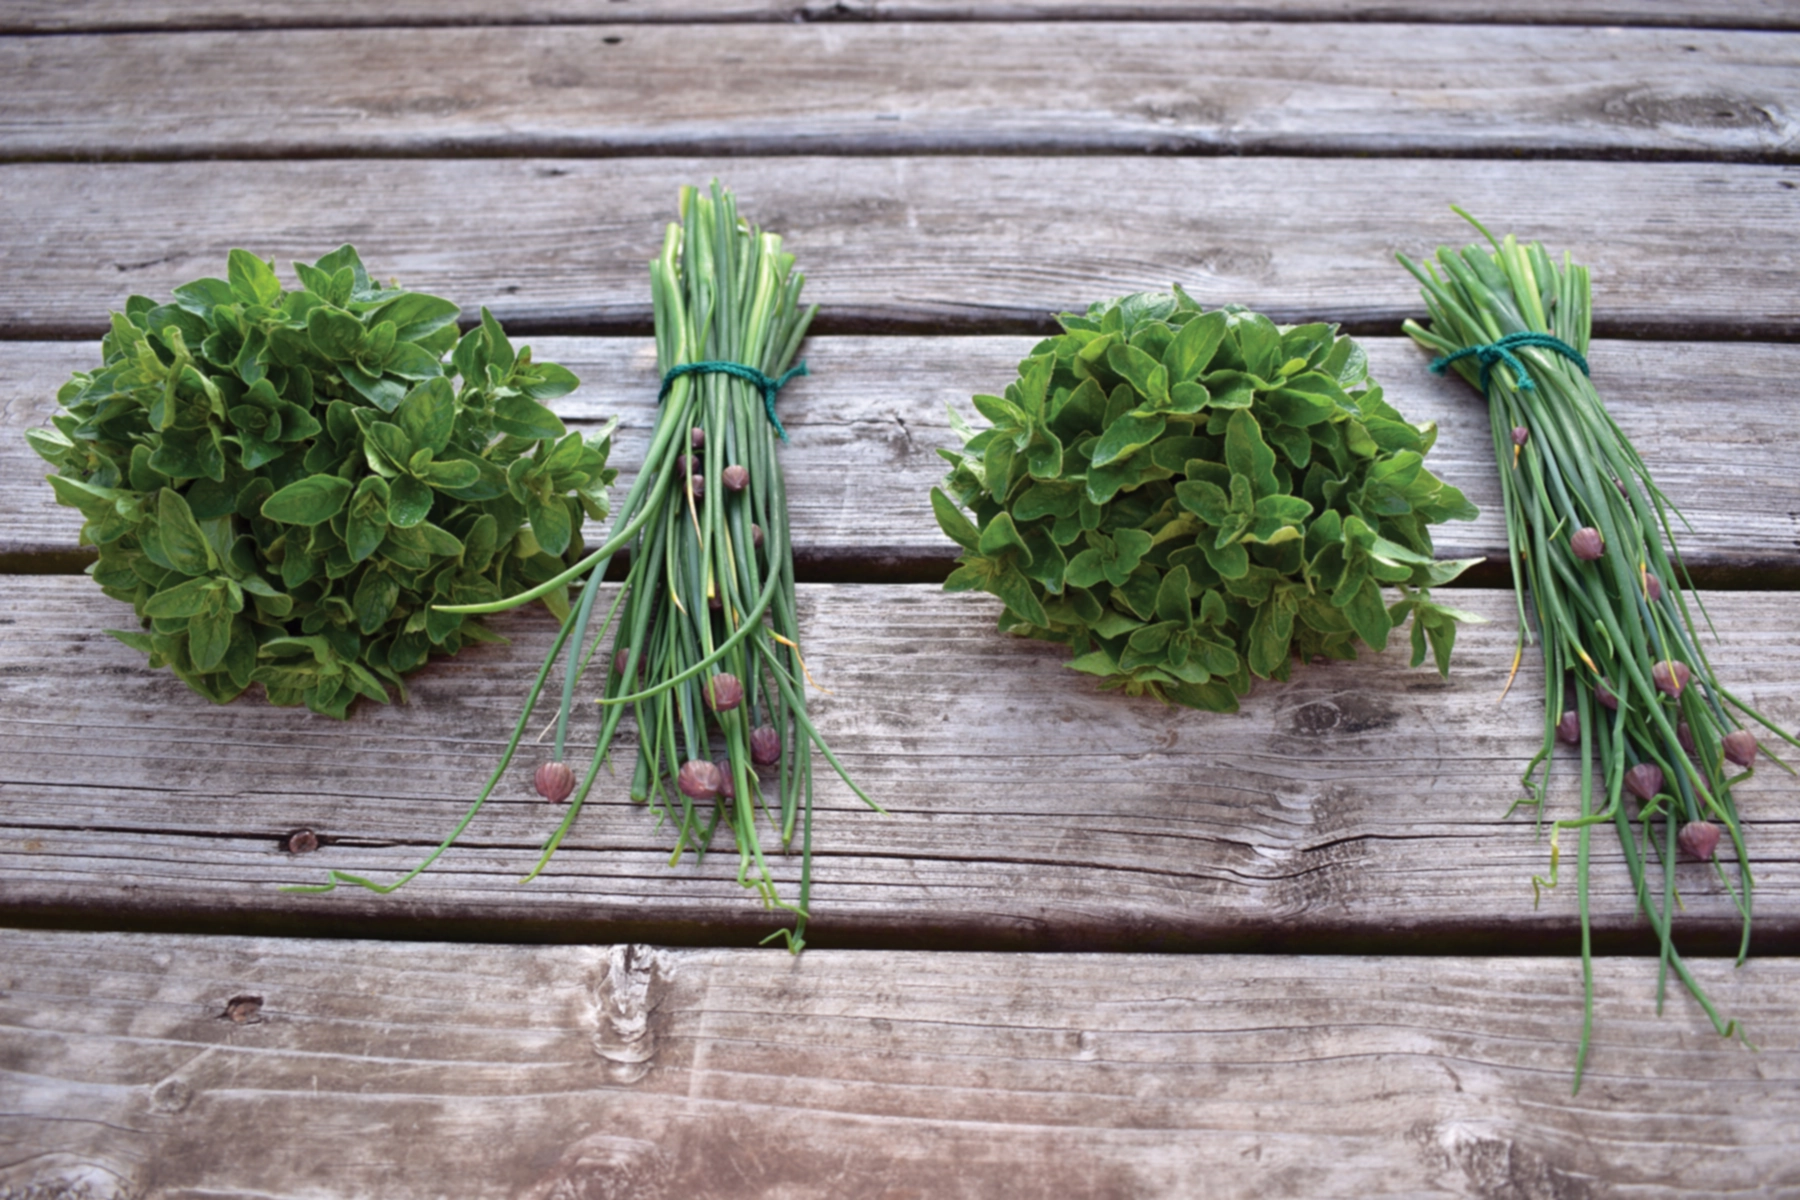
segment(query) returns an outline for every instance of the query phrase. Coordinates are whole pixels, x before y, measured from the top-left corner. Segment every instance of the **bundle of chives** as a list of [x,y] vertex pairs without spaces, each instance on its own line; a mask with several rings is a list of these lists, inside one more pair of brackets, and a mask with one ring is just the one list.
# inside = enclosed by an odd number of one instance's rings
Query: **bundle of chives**
[[[644,463],[607,541],[560,577],[504,601],[450,610],[487,613],[517,606],[587,578],[538,675],[500,763],[462,821],[417,869],[388,886],[334,871],[332,878],[388,892],[406,883],[444,852],[470,823],[511,762],[554,664],[567,656],[552,760],[537,768],[537,789],[552,801],[574,800],[525,882],[541,872],[569,831],[592,788],[627,709],[636,719],[639,745],[629,793],[676,827],[672,867],[689,848],[702,856],[721,823],[731,831],[739,856],[738,882],[793,916],[794,928],[775,931],[794,952],[802,949],[810,899],[814,746],[866,804],[881,810],[851,781],[806,714],[785,488],[776,457],[776,392],[805,365],[788,370],[816,310],[797,304],[803,280],[776,237],[739,220],[734,197],[715,182],[708,195],[683,187],[679,223],[670,224],[651,275],[659,369],[664,373],[660,413]],[[614,626],[619,630],[601,698],[602,723],[589,768],[580,783],[563,761],[569,720],[582,671]],[[797,899],[781,898],[757,833],[759,808],[787,848],[799,832],[802,857]],[[622,550],[631,556],[624,586],[590,642],[590,627],[607,564]],[[775,802],[764,795],[758,768],[772,768]]]
[[[1561,830],[1578,830],[1577,867],[1585,1004],[1574,1082],[1579,1089],[1592,1029],[1593,988],[1588,891],[1591,829],[1609,822],[1618,832],[1641,910],[1660,941],[1659,1010],[1672,968],[1723,1036],[1736,1028],[1721,1018],[1673,945],[1678,854],[1710,862],[1741,916],[1740,963],[1750,944],[1752,878],[1731,787],[1748,776],[1759,746],[1730,713],[1742,713],[1790,743],[1789,737],[1719,684],[1701,647],[1682,582],[1687,581],[1669,522],[1675,511],[1590,384],[1585,359],[1591,325],[1588,271],[1565,260],[1559,268],[1540,244],[1495,239],[1461,209],[1492,246],[1438,250],[1436,267],[1399,260],[1420,281],[1431,320],[1429,330],[1408,320],[1405,331],[1441,356],[1432,369],[1453,368],[1487,397],[1501,477],[1520,626],[1519,658],[1531,637],[1524,601],[1528,590],[1541,636],[1546,682],[1543,745],[1522,776],[1541,821],[1550,765],[1557,741],[1580,747],[1581,816],[1554,822],[1548,882],[1554,887]],[[1723,827],[1736,867],[1728,874],[1714,853]]]

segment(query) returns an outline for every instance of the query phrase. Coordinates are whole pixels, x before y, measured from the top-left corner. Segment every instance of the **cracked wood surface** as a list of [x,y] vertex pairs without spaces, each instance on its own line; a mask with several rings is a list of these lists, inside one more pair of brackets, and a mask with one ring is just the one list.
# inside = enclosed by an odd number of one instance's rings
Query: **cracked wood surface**
[[1792,161],[1800,144],[1800,36],[1760,31],[1486,26],[1473,56],[1467,27],[1451,25],[1014,21],[300,29],[0,38],[0,158],[35,159],[376,156],[717,154],[1122,153],[1623,157]]
[[[1541,735],[1537,656],[1530,655],[1509,701],[1496,707],[1515,648],[1507,593],[1465,590],[1458,601],[1495,619],[1461,633],[1450,679],[1406,667],[1404,644],[1356,663],[1298,668],[1290,684],[1259,683],[1239,715],[1210,715],[1095,691],[1091,678],[1063,669],[1061,647],[996,634],[997,605],[987,596],[945,596],[933,586],[802,586],[806,660],[825,693],[809,701],[822,732],[856,779],[891,815],[870,814],[824,766],[819,767],[811,942],[861,948],[1465,952],[1574,949],[1575,887],[1548,891],[1534,910],[1531,875],[1548,871],[1548,848],[1527,815],[1505,817]],[[630,735],[617,779],[603,778],[544,876],[518,886],[563,813],[536,797],[529,777],[546,752],[527,746],[459,847],[395,895],[282,893],[282,885],[317,884],[334,868],[386,880],[412,867],[457,821],[495,761],[554,628],[540,608],[494,621],[512,646],[476,646],[416,674],[409,706],[359,706],[348,724],[266,705],[258,694],[215,708],[99,630],[131,622],[130,610],[78,577],[12,577],[0,674],[0,922],[121,929],[749,945],[779,923],[734,881],[738,863],[724,852],[669,868],[670,837],[624,795]],[[1721,679],[1786,729],[1800,726],[1800,596],[1778,593],[1714,593],[1708,608],[1729,639],[1710,650]],[[1800,952],[1800,830],[1790,778],[1768,768],[1736,790],[1757,872],[1757,945],[1764,954]],[[1614,834],[1595,837],[1592,905],[1603,948],[1649,948]],[[1735,951],[1736,916],[1721,885],[1702,864],[1681,865],[1680,947]],[[1576,812],[1573,762],[1559,761],[1551,815]],[[286,853],[286,835],[304,826],[324,844],[313,854]],[[797,886],[798,854],[772,861],[785,892]],[[577,726],[568,758],[585,764],[587,726]]]
[[815,332],[1031,333],[1053,328],[1048,314],[1178,281],[1204,304],[1243,303],[1282,321],[1332,320],[1359,332],[1396,333],[1402,318],[1423,314],[1417,283],[1393,261],[1396,250],[1422,258],[1440,244],[1467,245],[1476,235],[1448,206],[1457,201],[1490,225],[1536,238],[1592,268],[1599,336],[1788,341],[1800,337],[1800,303],[1793,285],[1792,233],[1800,219],[1800,167],[1711,164],[1072,156],[1012,157],[224,162],[0,165],[0,202],[13,224],[0,244],[0,337],[98,337],[129,294],[167,295],[174,286],[221,271],[229,249],[243,246],[282,265],[352,240],[376,274],[448,296],[472,313],[485,304],[516,333],[647,333],[651,327],[646,265],[658,250],[680,186],[720,178],[737,192],[742,210],[786,237],[824,314]]
[[1600,959],[1594,1049],[1580,1095],[1568,1095],[1581,1002],[1579,965],[1567,959],[1024,955],[673,950],[634,945],[530,947],[8,932],[0,977],[0,1107],[18,1114],[0,1124],[0,1195],[292,1198],[350,1195],[435,1200],[453,1178],[460,1198],[759,1198],[1066,1196],[1079,1198],[1398,1196],[1558,1198],[1793,1195],[1800,1187],[1800,959],[1698,964],[1720,1006],[1745,1022],[1758,1050],[1721,1041],[1685,996],[1655,1016],[1653,962]]
[[[0,15],[0,33],[38,33],[347,26],[690,23],[694,22],[981,21],[1393,21],[1495,24],[1499,20],[1493,0],[1189,0],[535,0],[498,7],[489,0],[389,0],[377,7],[349,0],[13,0]],[[1800,29],[1800,17],[1784,0],[1684,0],[1650,5],[1612,0],[1509,0],[1502,13],[1506,24],[1603,25],[1757,29]]]
[[[957,549],[938,529],[927,496],[947,468],[935,448],[958,444],[945,419],[948,404],[983,425],[968,403],[973,392],[1001,392],[1035,339],[1016,337],[850,337],[811,338],[803,350],[815,374],[784,391],[781,411],[794,440],[782,450],[800,572],[813,579],[906,581],[943,578]],[[1787,381],[1800,375],[1800,345],[1605,342],[1590,351],[1597,386],[1668,494],[1693,524],[1678,537],[1689,564],[1705,583],[1768,587],[1800,580],[1800,476],[1793,471],[1796,413],[1786,401]],[[94,345],[38,342],[6,345],[7,370],[0,374],[0,570],[69,569],[87,556],[77,550],[80,513],[58,506],[41,477],[50,469],[25,445],[23,430],[46,423],[56,409],[55,392],[72,371],[99,365]],[[1373,375],[1409,420],[1437,422],[1441,433],[1427,464],[1483,508],[1479,521],[1441,524],[1434,535],[1441,557],[1489,557],[1488,583],[1505,583],[1505,530],[1486,410],[1463,381],[1429,374],[1426,354],[1404,338],[1365,338]],[[647,339],[572,339],[531,338],[537,357],[570,366],[584,386],[554,406],[577,427],[622,417],[612,461],[624,471],[614,492],[623,496],[656,416],[654,348]]]

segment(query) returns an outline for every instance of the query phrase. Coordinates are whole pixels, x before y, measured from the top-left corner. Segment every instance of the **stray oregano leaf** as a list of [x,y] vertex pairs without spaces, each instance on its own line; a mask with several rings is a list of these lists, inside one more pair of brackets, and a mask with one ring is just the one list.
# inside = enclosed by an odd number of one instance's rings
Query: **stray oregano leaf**
[[1428,587],[1446,583],[1475,561],[1435,562],[1428,525],[1477,516],[1474,505],[1422,467],[1436,429],[1407,423],[1368,376],[1364,351],[1329,324],[1284,327],[1235,306],[1205,313],[1179,288],[1175,296],[1139,294],[1060,318],[1064,332],[1036,346],[1003,396],[975,396],[975,408],[992,426],[977,432],[953,409],[950,421],[965,445],[941,452],[953,469],[931,500],[939,525],[964,550],[945,590],[990,592],[1004,601],[1001,629],[1070,645],[1070,668],[1100,677],[1100,686],[1215,711],[1233,711],[1255,677],[1286,679],[1295,659],[1355,657],[1358,642],[1378,649],[1412,615],[1412,666],[1431,656],[1446,674],[1457,622],[1480,619],[1432,601]]
[[[278,706],[298,704],[341,719],[358,694],[380,702],[432,653],[454,653],[467,641],[495,639],[467,618],[432,606],[487,602],[551,580],[582,555],[582,516],[605,519],[611,427],[589,436],[569,432],[541,401],[564,395],[578,384],[571,372],[513,348],[493,316],[459,336],[454,302],[375,283],[347,244],[311,265],[294,263],[301,288],[284,291],[272,265],[243,250],[230,251],[226,280],[202,279],[176,289],[172,304],[133,295],[102,342],[103,364],[65,383],[51,428],[28,432],[30,446],[58,469],[49,479],[59,502],[83,512],[82,542],[99,548],[91,573],[107,595],[132,603],[145,629],[112,633],[216,702],[227,702],[256,682]],[[565,591],[545,600],[566,613]]]

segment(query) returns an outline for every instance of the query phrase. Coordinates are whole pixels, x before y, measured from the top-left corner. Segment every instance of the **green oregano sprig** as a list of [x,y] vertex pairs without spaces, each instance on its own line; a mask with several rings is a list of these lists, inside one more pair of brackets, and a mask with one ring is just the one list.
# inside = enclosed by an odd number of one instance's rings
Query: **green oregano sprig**
[[1436,427],[1411,425],[1381,396],[1360,346],[1325,323],[1282,328],[1260,314],[1233,307],[1207,312],[1177,287],[1174,296],[1139,294],[1059,318],[1065,332],[1036,346],[1003,396],[977,395],[973,403],[991,426],[977,433],[952,409],[961,450],[940,450],[953,469],[931,501],[942,529],[964,549],[945,590],[990,592],[1004,601],[1001,629],[1070,645],[1071,668],[1101,677],[1101,686],[1216,711],[1233,711],[1255,677],[1287,679],[1294,658],[1354,658],[1359,641],[1380,650],[1410,613],[1414,666],[1431,654],[1446,674],[1458,621],[1481,619],[1431,600],[1429,587],[1449,582],[1475,561],[1434,562],[1429,524],[1476,516],[1474,505],[1423,467]]
[[[1800,744],[1720,685],[1705,655],[1687,595],[1692,586],[1675,544],[1671,520],[1680,515],[1656,485],[1646,464],[1607,411],[1585,370],[1592,318],[1588,271],[1565,257],[1559,266],[1540,244],[1521,245],[1510,235],[1498,241],[1464,212],[1490,245],[1438,250],[1435,263],[1398,258],[1421,283],[1431,326],[1406,321],[1406,332],[1440,356],[1433,370],[1454,369],[1486,396],[1500,471],[1519,620],[1518,658],[1532,639],[1541,641],[1546,684],[1542,747],[1523,771],[1526,800],[1542,820],[1551,763],[1559,741],[1574,748],[1580,763],[1580,816],[1553,822],[1549,878],[1533,880],[1533,887],[1556,886],[1562,831],[1577,830],[1577,881],[1585,1002],[1573,1087],[1580,1085],[1592,1031],[1593,989],[1589,904],[1590,836],[1595,825],[1611,824],[1618,834],[1640,908],[1659,942],[1658,1008],[1671,971],[1684,983],[1722,1036],[1737,1028],[1719,1014],[1674,946],[1677,860],[1684,855],[1709,864],[1741,916],[1740,963],[1749,948],[1753,880],[1732,787],[1748,777],[1760,747],[1733,714],[1741,714],[1791,744]],[[1722,835],[1736,870],[1729,875],[1715,853]]]
[[[243,250],[230,251],[227,279],[206,278],[178,287],[170,304],[132,295],[102,341],[102,366],[76,375],[58,392],[63,409],[27,440],[58,472],[48,478],[60,502],[83,512],[82,542],[99,549],[91,573],[107,595],[132,603],[144,628],[109,632],[221,704],[259,682],[271,701],[343,718],[358,695],[380,702],[429,656],[497,636],[437,604],[489,600],[552,578],[582,554],[581,517],[605,518],[610,428],[588,436],[569,432],[544,403],[576,388],[575,375],[512,346],[491,314],[459,337],[454,302],[372,282],[354,248],[346,245],[312,264],[294,263],[301,287],[284,290],[272,265]],[[552,590],[545,602],[566,613],[564,593]]]

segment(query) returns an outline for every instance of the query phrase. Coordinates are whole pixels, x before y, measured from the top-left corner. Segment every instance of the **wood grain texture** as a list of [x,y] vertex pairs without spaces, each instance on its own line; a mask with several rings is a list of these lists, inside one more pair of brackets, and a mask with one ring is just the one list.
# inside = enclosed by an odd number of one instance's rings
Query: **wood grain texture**
[[[782,452],[800,571],[814,580],[913,581],[944,578],[957,549],[938,529],[927,496],[947,467],[935,449],[958,444],[945,416],[950,404],[981,425],[968,402],[972,393],[1002,391],[1035,339],[1012,337],[925,338],[831,337],[811,339],[803,351],[815,374],[783,392],[782,411],[793,440]],[[1800,345],[1598,342],[1590,355],[1598,386],[1663,487],[1692,523],[1679,542],[1696,577],[1712,585],[1776,587],[1800,582],[1800,416],[1787,401],[1788,380],[1800,376]],[[76,546],[81,520],[76,510],[58,507],[42,478],[48,468],[24,443],[23,430],[46,423],[56,409],[55,390],[72,371],[97,365],[97,350],[72,343],[12,343],[0,350],[7,366],[0,373],[0,570],[71,570],[89,557]],[[1490,558],[1489,581],[1500,583],[1507,545],[1486,411],[1466,384],[1426,372],[1427,357],[1407,339],[1364,338],[1374,376],[1409,420],[1437,422],[1441,434],[1428,462],[1484,510],[1481,520],[1440,525],[1435,537],[1442,556]],[[612,463],[625,471],[615,492],[623,496],[652,431],[657,380],[652,345],[648,340],[533,338],[536,356],[570,366],[585,384],[555,407],[574,424],[590,426],[618,414],[622,422]]]
[[1423,25],[1247,23],[874,23],[283,30],[0,39],[0,158],[76,160],[365,156],[728,154],[1090,153],[1654,157],[1700,160],[1792,161],[1800,144],[1800,36],[1765,32],[1493,26],[1481,32],[1481,53],[1470,56],[1465,26]]
[[1689,1003],[1654,1015],[1652,961],[1600,960],[1595,1048],[1581,1093],[1568,1095],[1581,1004],[1579,966],[1568,960],[1179,957],[658,950],[640,945],[544,948],[8,932],[0,992],[0,1195],[129,1198],[380,1196],[391,1200],[467,1199],[601,1198],[1074,1197],[1080,1198],[1400,1196],[1535,1198],[1786,1196],[1800,1189],[1800,960],[1699,964],[1712,993],[1752,1031],[1758,1051],[1721,1041]]
[[649,332],[647,265],[683,184],[723,178],[748,216],[784,235],[809,279],[807,295],[825,308],[818,332],[1032,332],[1050,328],[1048,314],[1177,280],[1204,303],[1240,302],[1284,320],[1332,319],[1360,332],[1397,332],[1400,319],[1423,311],[1414,282],[1392,259],[1473,238],[1448,205],[1457,201],[1494,227],[1538,238],[1593,268],[1600,335],[1782,340],[1800,339],[1800,299],[1793,288],[1792,235],[1800,219],[1800,166],[1386,160],[944,157],[871,159],[704,159],[238,162],[149,164],[29,164],[0,167],[0,204],[12,222],[0,245],[0,337],[96,337],[131,292],[160,295],[197,276],[217,274],[238,245],[284,264],[353,240],[376,273],[457,300],[468,312],[485,303],[511,327],[532,332]]
[[1489,0],[1198,0],[541,0],[498,6],[486,0],[391,0],[374,7],[351,0],[13,0],[0,15],[0,33],[37,33],[318,27],[549,24],[630,24],[656,22],[967,21],[1382,21],[1787,29],[1800,28],[1800,17],[1784,0],[1682,0],[1678,3],[1633,3],[1628,0],[1511,0],[1502,7]]
[[[1575,888],[1551,891],[1534,911],[1530,878],[1549,864],[1529,817],[1504,818],[1542,729],[1534,657],[1505,705],[1496,707],[1514,650],[1509,594],[1465,591],[1458,600],[1496,619],[1462,633],[1451,679],[1405,669],[1404,652],[1300,670],[1289,685],[1260,684],[1237,716],[1209,715],[1096,692],[1090,679],[1062,668],[1061,647],[998,636],[990,597],[942,595],[935,587],[803,586],[807,663],[828,694],[809,701],[822,731],[859,783],[893,815],[869,814],[827,769],[818,774],[813,942],[873,948],[1556,951],[1573,946]],[[411,867],[454,825],[497,757],[554,627],[540,609],[495,622],[514,644],[476,647],[418,674],[410,706],[362,706],[347,725],[247,699],[214,708],[99,630],[132,618],[80,577],[9,577],[0,655],[0,920],[110,928],[747,945],[776,924],[736,882],[734,855],[668,867],[670,839],[604,778],[547,873],[526,888],[516,883],[562,815],[530,786],[543,752],[527,748],[459,848],[399,893],[283,894],[280,885],[319,883],[329,867],[387,879]],[[1719,675],[1786,729],[1800,728],[1800,598],[1792,594],[1714,594],[1708,607],[1728,639],[1712,651]],[[1764,954],[1800,949],[1800,784],[1768,769],[1738,791],[1758,872],[1757,931]],[[1593,907],[1603,947],[1647,945],[1613,834],[1596,838]],[[1701,864],[1681,865],[1683,947],[1716,950],[1737,945],[1729,898]],[[1552,810],[1574,812],[1573,763],[1563,759]],[[284,853],[287,834],[304,827],[325,842],[315,854]],[[773,863],[790,891],[800,866],[793,854]]]

